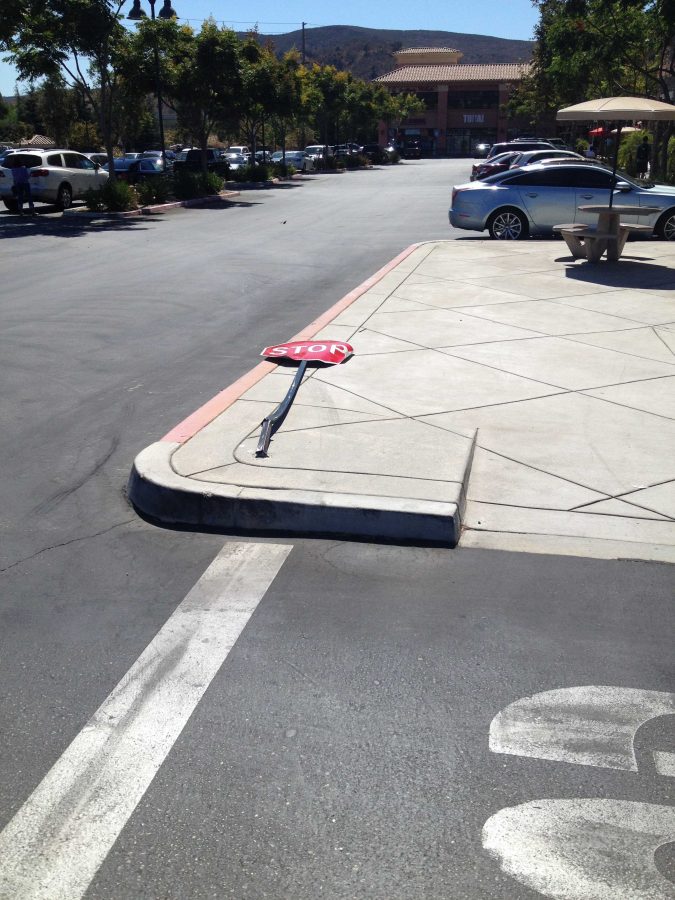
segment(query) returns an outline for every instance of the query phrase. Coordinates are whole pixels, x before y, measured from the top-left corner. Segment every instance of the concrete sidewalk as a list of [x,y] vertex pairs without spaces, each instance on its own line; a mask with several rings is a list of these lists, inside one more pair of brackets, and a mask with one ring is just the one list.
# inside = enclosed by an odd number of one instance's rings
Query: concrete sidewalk
[[130,498],[141,511],[163,521],[240,531],[327,534],[509,549],[675,561],[675,245],[651,240],[631,243],[618,263],[574,261],[562,241],[493,242],[480,237],[412,246],[295,338],[349,340],[356,353],[344,365],[310,371],[286,420],[272,440],[268,459],[254,457],[261,421],[283,397],[295,371],[264,362],[136,458],[130,481]]

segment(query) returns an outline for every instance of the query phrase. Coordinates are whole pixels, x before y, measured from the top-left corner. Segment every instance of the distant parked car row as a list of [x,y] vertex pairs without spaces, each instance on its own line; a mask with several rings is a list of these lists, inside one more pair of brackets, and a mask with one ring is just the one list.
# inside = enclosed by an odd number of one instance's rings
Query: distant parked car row
[[550,149],[541,149],[521,151],[517,149],[502,153],[487,159],[483,162],[477,162],[473,165],[470,180],[481,180],[508,169],[518,168],[529,164],[547,159],[560,159],[570,161],[583,160],[582,156],[573,152],[560,150],[551,147]]

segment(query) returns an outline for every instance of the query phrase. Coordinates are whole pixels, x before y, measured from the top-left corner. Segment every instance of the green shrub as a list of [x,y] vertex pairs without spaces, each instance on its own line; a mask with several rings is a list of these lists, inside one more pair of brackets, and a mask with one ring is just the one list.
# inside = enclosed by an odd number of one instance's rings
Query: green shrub
[[105,210],[105,204],[103,200],[101,189],[93,189],[89,188],[84,195],[84,200],[87,208],[93,212],[101,212]]
[[575,147],[575,152],[576,152],[584,157],[589,147],[589,141],[580,137],[576,142]]
[[272,177],[285,178],[291,177],[296,171],[295,167],[289,163],[280,162],[272,164],[271,169]]
[[205,175],[201,174],[201,179],[202,189],[205,196],[212,195],[220,193],[223,188],[223,178],[215,172],[209,172]]
[[633,177],[637,177],[637,148],[641,144],[644,137],[649,135],[645,132],[630,132],[623,135],[620,143],[618,159],[618,167],[622,169]]
[[100,190],[88,190],[85,195],[85,201],[88,208],[93,211],[98,212],[105,210],[113,212],[119,212],[131,210],[137,208],[137,196],[132,186],[125,182],[110,178]]
[[274,167],[268,164],[254,163],[232,171],[228,174],[228,179],[238,182],[263,182],[269,180],[272,171]]
[[222,177],[214,172],[203,173],[180,170],[174,177],[173,191],[177,199],[182,200],[194,199],[219,193],[222,189],[223,183]]
[[346,168],[352,170],[369,165],[370,164],[368,159],[362,155],[359,154],[355,155],[351,155],[341,158],[344,159]]
[[166,203],[170,196],[171,188],[168,178],[160,176],[146,179],[140,182],[136,188],[140,204],[144,206],[148,205]]

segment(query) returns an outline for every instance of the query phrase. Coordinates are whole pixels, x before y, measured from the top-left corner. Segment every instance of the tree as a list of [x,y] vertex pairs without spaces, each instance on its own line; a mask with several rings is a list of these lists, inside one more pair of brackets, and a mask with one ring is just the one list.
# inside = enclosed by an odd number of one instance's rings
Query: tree
[[207,19],[197,35],[188,27],[179,25],[173,21],[144,21],[140,24],[123,65],[126,81],[134,81],[139,91],[155,90],[154,50],[158,46],[160,53],[160,73],[163,96],[166,102],[177,114],[179,128],[186,132],[202,151],[202,168],[207,169],[207,147],[210,136],[221,126],[237,127],[242,104],[243,82],[242,43],[234,31],[224,28],[220,29],[213,19]]
[[[58,146],[63,146],[67,144],[69,137],[69,130],[75,118],[75,100],[73,90],[68,88],[61,74],[44,79],[38,90],[38,107],[41,118],[44,123],[44,132],[53,138]],[[85,149],[99,149],[91,146]]]
[[[540,19],[535,32],[537,42],[531,72],[515,95],[510,105],[513,112],[527,115],[534,124],[544,113],[591,98],[624,94],[644,96],[671,102],[675,73],[675,0],[541,0],[533,0],[539,9]],[[657,130],[657,150],[653,167],[656,172],[664,172],[667,140],[673,128],[668,122]]]
[[0,28],[0,49],[6,50],[23,78],[32,82],[41,77],[55,78],[59,76],[82,93],[95,111],[102,139],[111,161],[113,148],[112,119],[118,80],[118,63],[121,51],[130,36],[120,21],[124,0],[5,0]]

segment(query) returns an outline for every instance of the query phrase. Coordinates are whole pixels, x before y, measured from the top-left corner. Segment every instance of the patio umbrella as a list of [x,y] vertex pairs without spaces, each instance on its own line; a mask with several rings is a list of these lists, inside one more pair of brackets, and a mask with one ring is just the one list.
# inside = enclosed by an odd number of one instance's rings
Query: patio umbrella
[[[573,121],[602,120],[616,123],[616,139],[615,143],[612,173],[616,184],[616,171],[621,130],[624,122],[638,120],[662,121],[675,120],[675,105],[647,98],[627,96],[604,98],[582,102],[559,110],[556,118],[560,121]],[[609,208],[613,206],[613,191],[610,191]]]

